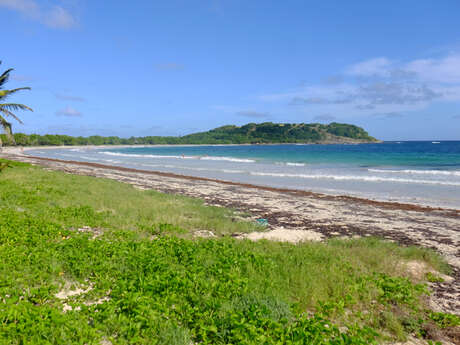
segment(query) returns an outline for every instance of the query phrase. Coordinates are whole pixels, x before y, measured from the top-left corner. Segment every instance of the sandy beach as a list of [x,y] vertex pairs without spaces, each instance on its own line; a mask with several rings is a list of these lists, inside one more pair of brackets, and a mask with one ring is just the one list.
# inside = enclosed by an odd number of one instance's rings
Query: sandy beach
[[[267,219],[268,225],[266,232],[248,234],[247,237],[254,240],[262,238],[295,242],[307,240],[319,241],[334,237],[378,236],[405,245],[416,245],[434,249],[444,256],[453,269],[452,279],[437,283],[432,283],[434,309],[460,314],[460,210],[424,207],[416,205],[387,202],[381,202],[346,196],[334,196],[303,191],[272,188],[196,177],[110,166],[94,163],[68,161],[27,156],[19,148],[4,148],[0,157],[39,165],[51,170],[60,170],[68,173],[107,178],[129,183],[140,189],[153,189],[161,192],[185,195],[202,199],[209,205],[231,207],[251,214],[254,219],[261,218]],[[246,237],[241,234],[233,234],[234,237]]]

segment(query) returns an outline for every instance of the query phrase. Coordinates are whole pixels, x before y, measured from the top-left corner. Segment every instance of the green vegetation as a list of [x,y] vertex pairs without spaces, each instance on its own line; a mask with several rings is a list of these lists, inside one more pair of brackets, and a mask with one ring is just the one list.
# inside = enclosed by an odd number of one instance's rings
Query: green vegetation
[[101,179],[65,174],[58,172],[45,172],[41,169],[25,166],[10,162],[15,168],[6,169],[1,176],[0,184],[2,184],[0,200],[4,203],[10,203],[24,209],[32,217],[43,217],[65,227],[75,227],[88,226],[114,229],[135,230],[141,232],[146,236],[162,224],[171,224],[175,226],[192,230],[207,229],[219,234],[238,232],[251,232],[259,227],[247,222],[236,222],[235,215],[228,210],[220,207],[205,207],[202,201],[177,195],[168,195],[151,190],[142,192],[129,185],[106,179]]
[[[192,134],[180,137],[162,137],[158,136],[136,137],[127,138],[94,136],[86,137],[73,137],[65,135],[40,135],[34,134],[28,135],[20,133],[13,134],[15,141],[18,145],[27,146],[52,145],[118,145],[163,144],[247,144],[280,143],[332,143],[355,142],[374,142],[378,141],[361,128],[353,125],[334,123],[328,125],[316,124],[276,124],[268,122],[259,124],[251,123],[240,127],[236,126],[224,126],[205,132]],[[11,143],[6,136],[2,136],[6,144]]]
[[[24,87],[8,90],[3,89],[5,83],[9,80],[9,75],[14,70],[10,68],[3,72],[0,76],[0,102],[4,101],[10,96],[19,91],[24,90],[30,90],[30,87]],[[20,123],[23,122],[11,111],[23,110],[27,110],[32,111],[32,109],[22,104],[12,103],[0,103],[0,113],[7,117],[11,117]],[[7,138],[9,143],[15,144],[14,139],[12,132],[11,123],[6,120],[1,114],[0,117],[0,125],[3,129]],[[0,148],[2,145],[2,139],[0,136]]]
[[[436,270],[446,272],[446,264],[432,251],[413,247],[405,248],[375,239],[333,240],[323,243],[307,243],[296,245],[264,241],[256,242],[237,240],[230,237],[230,233],[260,230],[259,226],[230,210],[206,206],[202,202],[188,198],[138,190],[129,185],[114,181],[47,171],[24,163],[8,162],[10,167],[0,172],[0,344],[99,344],[102,339],[118,344],[381,344],[383,340],[402,339],[410,333],[429,338],[432,328],[442,332],[458,325],[458,318],[451,315],[430,312],[422,302],[428,291],[423,282],[412,281],[405,273],[403,262],[419,259]],[[216,239],[193,238],[194,231],[205,229],[220,235]],[[80,293],[62,295],[62,290],[73,291],[81,287]]]
[[185,143],[194,144],[205,143],[218,144],[271,143],[308,143],[331,142],[371,142],[378,141],[374,138],[369,136],[368,133],[361,128],[353,125],[346,124],[332,123],[328,125],[319,124],[315,123],[311,124],[278,124],[267,122],[259,124],[251,123],[240,127],[236,126],[224,126],[206,132],[187,135],[181,138]]

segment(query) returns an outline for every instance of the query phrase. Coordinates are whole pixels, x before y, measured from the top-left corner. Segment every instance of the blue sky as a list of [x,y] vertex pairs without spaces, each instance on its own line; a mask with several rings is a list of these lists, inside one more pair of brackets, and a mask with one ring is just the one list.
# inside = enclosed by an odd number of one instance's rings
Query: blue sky
[[118,1],[60,0],[0,0],[0,19],[6,35],[2,35],[1,69],[16,68],[8,87],[31,86],[33,91],[26,91],[10,99],[30,106],[36,111],[18,113],[25,125],[14,124],[13,131],[46,134],[143,136],[148,135],[181,135],[227,124],[244,124],[250,122],[345,122],[363,126],[372,135],[385,140],[460,140],[460,0],[428,1],[314,1],[182,0],[154,1],[148,0]]

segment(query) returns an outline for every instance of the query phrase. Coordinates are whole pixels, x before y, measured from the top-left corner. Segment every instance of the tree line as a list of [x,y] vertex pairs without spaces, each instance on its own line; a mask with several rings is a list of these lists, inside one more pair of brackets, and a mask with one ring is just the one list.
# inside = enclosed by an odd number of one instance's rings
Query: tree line
[[4,134],[0,136],[5,145],[36,146],[44,146],[103,145],[122,145],[195,144],[253,144],[276,143],[321,143],[329,140],[352,139],[359,141],[372,142],[377,140],[361,128],[353,125],[336,123],[332,123],[328,125],[318,124],[279,124],[268,122],[259,124],[252,123],[242,126],[227,125],[209,131],[191,134],[179,137],[169,136],[153,136],[122,138],[115,136],[100,136],[96,135],[87,137],[62,135],[47,135],[15,133],[11,137]]

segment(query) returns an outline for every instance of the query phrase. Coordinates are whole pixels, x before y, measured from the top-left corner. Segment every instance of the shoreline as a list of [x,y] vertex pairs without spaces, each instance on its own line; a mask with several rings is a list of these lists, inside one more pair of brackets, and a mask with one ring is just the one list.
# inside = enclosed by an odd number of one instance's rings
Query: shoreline
[[129,172],[134,172],[189,180],[204,181],[212,182],[249,188],[283,193],[287,193],[300,196],[307,196],[320,198],[324,200],[343,200],[362,203],[390,209],[422,212],[441,211],[446,212],[460,219],[460,209],[433,206],[398,202],[394,201],[390,201],[376,200],[362,197],[347,195],[339,195],[329,194],[298,189],[283,188],[252,184],[197,176],[185,175],[167,172],[130,168],[121,166],[82,161],[64,160],[52,158],[25,155],[25,157],[29,157],[33,159],[78,165]]
[[294,242],[306,240],[320,241],[338,237],[352,238],[357,237],[374,236],[405,245],[415,245],[433,249],[444,256],[453,270],[453,282],[444,282],[432,283],[433,294],[440,310],[458,313],[460,308],[460,210],[428,207],[410,204],[374,201],[368,199],[346,196],[335,196],[312,192],[267,187],[212,179],[106,165],[88,162],[81,162],[29,156],[11,152],[3,152],[0,157],[29,163],[41,166],[49,170],[102,178],[107,178],[130,184],[139,189],[156,191],[171,194],[179,194],[203,200],[208,205],[232,208],[250,214],[253,220],[262,218],[267,220],[268,226],[265,232],[253,233],[247,236],[236,233],[231,236],[238,238],[283,240]]
[[[339,192],[335,193],[330,191],[316,191],[309,189],[301,189],[285,187],[279,187],[268,184],[259,184],[244,182],[239,182],[238,180],[226,179],[189,175],[171,172],[164,172],[155,170],[151,170],[132,168],[133,171],[163,173],[184,178],[195,178],[224,183],[232,183],[236,185],[251,186],[255,188],[265,188],[274,190],[301,193],[305,193],[309,195],[318,195],[322,197],[341,198],[347,198],[353,201],[361,201],[371,203],[382,203],[391,206],[403,208],[408,210],[417,208],[424,209],[445,210],[460,213],[460,206],[443,204],[441,201],[413,201],[401,200],[401,198],[384,197],[380,197],[350,192],[349,193]],[[94,150],[104,148],[129,148],[134,147],[138,148],[149,147],[182,147],[205,146],[246,146],[251,144],[243,144],[223,145],[219,144],[213,145],[166,145],[90,145],[86,146],[82,145],[76,146],[39,146],[19,148],[15,147],[6,148],[5,152],[10,152],[14,154],[25,154],[26,151],[38,150],[42,148],[46,150],[59,149],[85,149]],[[95,163],[101,166],[118,168],[122,166],[100,163]],[[78,161],[61,159],[62,161],[71,162],[84,162],[84,161]],[[47,157],[32,156],[27,154],[38,159]],[[54,158],[59,162],[60,158]],[[93,164],[93,162],[86,161],[88,163]],[[287,145],[295,145],[293,144],[284,144]]]
[[[384,200],[379,200],[356,196],[343,194],[330,194],[299,189],[295,189],[275,187],[225,180],[216,179],[205,177],[177,174],[177,173],[131,168],[120,166],[84,161],[62,160],[63,159],[33,156],[22,152],[40,149],[58,149],[87,148],[92,149],[112,147],[114,148],[137,147],[160,147],[181,146],[185,147],[194,146],[228,146],[219,144],[213,145],[177,145],[158,145],[89,145],[67,146],[46,146],[20,147],[3,147],[3,151],[0,151],[0,158],[3,154],[27,157],[33,159],[46,161],[80,165],[106,169],[111,169],[121,171],[142,173],[182,179],[213,182],[269,191],[296,194],[294,195],[317,197],[326,200],[347,200],[353,202],[358,202],[390,209],[395,209],[410,211],[441,211],[446,212],[460,219],[460,209],[403,202]],[[235,146],[252,144],[230,144]]]

